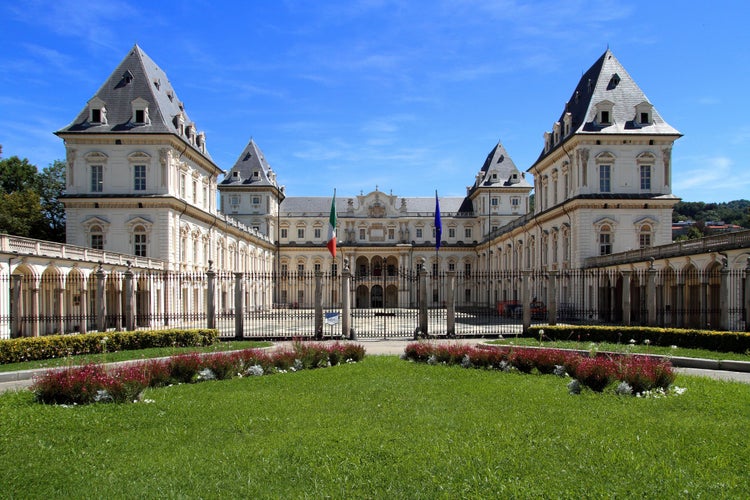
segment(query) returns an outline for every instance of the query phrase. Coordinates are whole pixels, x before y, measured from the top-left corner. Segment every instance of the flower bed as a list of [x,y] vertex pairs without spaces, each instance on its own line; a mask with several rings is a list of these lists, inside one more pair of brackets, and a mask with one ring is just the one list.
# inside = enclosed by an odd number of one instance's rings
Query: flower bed
[[38,402],[56,404],[86,404],[98,402],[136,402],[147,387],[157,387],[178,383],[192,383],[205,380],[221,380],[236,377],[281,373],[336,365],[342,362],[356,362],[364,359],[365,351],[362,345],[337,343],[329,344],[296,342],[292,347],[269,352],[258,349],[249,349],[225,353],[206,354],[192,353],[175,356],[165,359],[126,364],[107,370],[103,364],[97,364],[50,370],[35,379],[31,388]]
[[650,356],[634,355],[586,355],[576,352],[559,349],[478,346],[474,347],[460,344],[440,345],[427,342],[415,342],[407,345],[403,358],[417,362],[426,362],[432,364],[460,365],[467,367],[507,370],[512,368],[523,373],[532,373],[564,375],[569,374],[576,382],[572,385],[571,392],[577,392],[576,387],[584,386],[596,392],[601,392],[616,382],[621,382],[616,391],[619,394],[642,394],[657,390],[667,391],[674,380],[675,376],[670,361]]

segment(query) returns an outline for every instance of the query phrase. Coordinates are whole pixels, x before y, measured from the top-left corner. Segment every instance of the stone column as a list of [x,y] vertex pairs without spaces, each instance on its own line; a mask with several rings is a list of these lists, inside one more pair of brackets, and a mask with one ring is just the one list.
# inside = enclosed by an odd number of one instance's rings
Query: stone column
[[721,330],[729,330],[729,313],[730,295],[729,276],[730,272],[728,267],[726,257],[723,266],[720,272],[720,325],[718,325]]
[[447,333],[448,337],[455,337],[455,291],[456,271],[447,271],[446,275],[447,277],[447,296],[446,300],[447,318]]
[[549,279],[547,305],[548,321],[549,325],[556,325],[557,317],[557,283],[558,271],[554,270],[548,272]]
[[244,286],[243,273],[239,272],[234,273],[235,282],[234,297],[235,327],[235,336],[236,340],[242,340],[244,336],[243,324],[244,310]]
[[57,283],[62,286],[57,287],[54,291],[55,295],[55,320],[55,329],[57,334],[65,334],[64,319],[64,283]]
[[134,274],[132,271],[131,264],[128,260],[127,264],[128,266],[124,274],[124,299],[125,305],[123,313],[124,315],[124,326],[126,331],[135,331],[135,321],[134,278]]
[[647,271],[646,282],[646,294],[645,301],[648,313],[647,320],[648,326],[657,326],[657,307],[656,284],[656,276],[657,272],[653,265],[653,259]]
[[79,332],[83,334],[87,333],[88,313],[89,305],[88,294],[88,290],[85,284],[80,288],[80,314],[81,318],[79,322]]
[[322,271],[315,271],[315,278],[314,301],[314,314],[315,336],[317,340],[323,340],[323,322],[322,299]]
[[425,267],[425,259],[421,256],[419,260],[421,265],[418,275],[419,285],[419,292],[418,303],[419,312],[418,314],[419,322],[418,332],[415,332],[415,339],[418,333],[427,338],[428,334],[428,323],[427,300],[427,275],[428,273]]
[[207,315],[207,329],[216,329],[216,313],[215,290],[216,284],[215,280],[216,274],[212,267],[213,261],[208,260],[209,268],[206,273],[207,279],[206,307]]
[[344,261],[344,268],[342,271],[342,313],[341,320],[342,338],[348,338],[352,340],[356,340],[356,333],[352,327],[351,329],[351,271],[349,267],[349,259],[345,258]]
[[21,337],[23,330],[21,319],[22,289],[22,275],[12,274],[11,279],[12,288],[10,309],[11,323],[10,337],[12,338]]
[[105,281],[106,275],[100,262],[99,267],[95,273],[96,279],[96,292],[97,304],[96,319],[97,331],[102,332],[106,332],[106,316],[107,312],[106,301],[106,296]]
[[631,275],[632,271],[628,270],[621,271],[622,279],[622,303],[623,325],[627,326],[631,326]]
[[530,310],[531,297],[529,291],[529,282],[531,271],[525,270],[521,272],[521,293],[522,315],[522,330],[524,334],[529,330],[531,321],[531,308]]

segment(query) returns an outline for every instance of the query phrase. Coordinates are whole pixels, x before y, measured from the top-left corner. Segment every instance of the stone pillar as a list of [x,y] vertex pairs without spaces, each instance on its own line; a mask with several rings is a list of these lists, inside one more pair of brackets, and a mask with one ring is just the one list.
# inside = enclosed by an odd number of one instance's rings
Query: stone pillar
[[30,309],[29,314],[31,322],[31,336],[36,337],[40,336],[40,323],[39,319],[40,305],[39,283],[37,278],[31,285]]
[[745,275],[744,290],[744,309],[745,331],[750,331],[750,256],[748,259],[744,274]]
[[648,326],[657,326],[657,307],[656,284],[656,276],[657,272],[653,265],[653,259],[647,271],[646,282],[646,294],[645,301],[647,309],[647,322]]
[[446,275],[447,277],[447,296],[446,300],[447,320],[447,337],[455,337],[455,291],[456,271],[447,271]]
[[128,266],[124,274],[124,300],[125,304],[123,313],[124,315],[124,327],[126,331],[135,331],[135,301],[134,278],[134,274],[132,271],[131,264],[128,260],[127,264]]
[[216,329],[216,313],[215,290],[216,284],[215,277],[216,273],[212,267],[213,261],[208,260],[209,268],[206,273],[207,279],[206,307],[207,315],[207,329]]
[[89,305],[88,294],[88,290],[84,284],[80,290],[80,311],[79,332],[83,334],[87,333],[88,324],[88,313]]
[[236,340],[242,340],[244,336],[244,327],[243,323],[244,311],[244,286],[243,273],[239,272],[234,273],[235,281],[234,297],[235,327],[235,336]]
[[421,257],[419,261],[421,265],[418,273],[419,287],[418,305],[419,311],[418,315],[419,321],[418,332],[415,332],[415,339],[418,333],[425,337],[429,334],[428,330],[427,285],[427,277],[428,273],[425,267],[425,259]]
[[64,283],[58,283],[62,286],[60,286],[54,290],[55,294],[55,320],[55,332],[58,334],[65,334],[64,319]]
[[628,270],[621,271],[622,279],[622,310],[623,318],[622,323],[626,326],[631,326],[631,275],[632,271]]
[[708,286],[706,273],[702,272],[700,275],[700,285],[699,304],[700,320],[700,324],[699,328],[706,328],[711,325],[708,325],[708,312],[707,308],[708,304]]
[[96,292],[97,304],[96,319],[97,331],[102,332],[106,332],[106,317],[107,313],[105,281],[106,275],[100,262],[99,267],[95,273],[96,279]]
[[522,331],[524,334],[529,330],[531,322],[531,310],[530,306],[531,302],[531,298],[529,288],[529,282],[531,271],[525,270],[521,272],[521,293],[522,315]]
[[344,261],[344,268],[342,271],[342,314],[341,318],[342,338],[348,338],[352,340],[356,340],[356,332],[351,326],[351,271],[349,267],[349,259],[345,258]]
[[22,289],[22,275],[14,275],[11,275],[12,292],[11,294],[10,313],[11,326],[10,335],[11,338],[21,337],[23,332],[21,319]]
[[723,267],[720,272],[720,325],[718,325],[720,329],[725,331],[729,330],[729,313],[730,295],[729,276],[730,272],[725,258]]
[[169,325],[170,305],[171,307],[170,295],[172,288],[170,282],[170,275],[169,271],[165,271],[163,274],[163,323],[165,326]]
[[685,318],[686,320],[687,311],[685,305],[685,287],[684,278],[680,273],[676,278],[676,293],[673,316],[674,320],[673,321],[675,327],[679,328],[686,324]]
[[549,279],[547,305],[548,321],[549,325],[556,325],[557,317],[557,283],[558,271],[554,270],[548,272]]
[[318,341],[323,339],[323,322],[322,299],[322,271],[315,271],[315,278],[314,301],[314,315],[315,337]]

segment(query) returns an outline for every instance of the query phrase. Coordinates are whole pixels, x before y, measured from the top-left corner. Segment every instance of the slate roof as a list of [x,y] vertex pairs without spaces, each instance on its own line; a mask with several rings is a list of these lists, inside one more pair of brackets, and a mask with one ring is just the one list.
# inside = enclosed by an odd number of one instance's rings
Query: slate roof
[[[661,117],[655,108],[651,108],[652,120],[650,124],[641,125],[635,121],[636,115],[635,107],[644,102],[650,102],[644,93],[610,50],[608,48],[597,61],[583,74],[566,105],[558,120],[562,128],[566,113],[571,113],[571,133],[545,152],[543,148],[537,162],[565,143],[566,139],[576,134],[608,134],[682,135]],[[597,109],[596,105],[605,100],[613,103],[610,125],[598,125],[595,121]]]
[[[329,217],[331,202],[331,197],[287,197],[280,206],[281,216],[305,214],[309,216]],[[396,208],[399,212],[402,199],[406,201],[406,210],[408,215],[420,214],[426,216],[434,216],[435,206],[435,197],[407,197],[398,199]],[[465,198],[453,197],[439,198],[441,215],[458,212]],[[336,197],[336,210],[339,217],[347,217],[348,199],[353,199],[353,207],[356,212],[360,207],[357,197]]]
[[[499,142],[489,153],[478,175],[480,175],[471,190],[471,192],[480,187],[532,187],[524,178],[501,142]],[[492,176],[497,173],[496,177]]]
[[233,166],[227,174],[220,184],[223,186],[270,186],[278,188],[278,186],[275,174],[266,160],[264,155],[252,138],[251,138]]
[[[126,134],[174,134],[179,136],[179,126],[176,117],[181,115],[185,127],[191,126],[197,135],[197,129],[187,114],[182,103],[177,96],[165,72],[136,44],[90,100],[98,99],[102,101],[106,109],[106,123],[89,123],[89,107],[88,103],[72,122],[55,134],[70,133],[93,134],[109,133]],[[148,112],[150,123],[145,124],[132,123],[132,102],[139,98],[148,102]],[[210,160],[210,155],[183,137],[184,142]]]

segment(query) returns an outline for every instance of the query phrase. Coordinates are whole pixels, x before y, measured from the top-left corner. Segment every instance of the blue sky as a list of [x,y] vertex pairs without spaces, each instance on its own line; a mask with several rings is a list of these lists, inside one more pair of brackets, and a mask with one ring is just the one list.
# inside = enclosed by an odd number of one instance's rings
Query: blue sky
[[65,156],[62,141],[52,134],[72,120],[136,42],[166,73],[198,129],[206,132],[208,149],[219,167],[229,170],[251,137],[257,142],[290,196],[302,196],[353,195],[378,189],[402,196],[462,196],[491,149],[500,139],[521,171],[528,169],[541,152],[543,132],[551,129],[581,75],[609,46],[666,121],[684,134],[673,149],[673,192],[687,201],[725,201],[750,197],[750,105],[747,98],[750,79],[750,7],[746,1],[705,2],[637,1],[554,1],[478,0],[388,1],[384,0],[304,1],[109,1],[60,0],[3,2],[0,6],[0,136],[4,156],[24,156],[41,168]]

